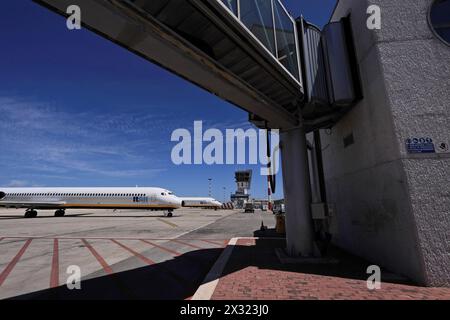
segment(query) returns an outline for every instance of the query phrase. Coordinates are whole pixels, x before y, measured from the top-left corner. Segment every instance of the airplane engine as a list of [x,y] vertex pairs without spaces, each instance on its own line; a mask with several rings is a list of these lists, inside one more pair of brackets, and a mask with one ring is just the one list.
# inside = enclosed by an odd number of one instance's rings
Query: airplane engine
[[0,191],[0,199],[1,201],[4,197],[5,199],[6,193],[5,192]]

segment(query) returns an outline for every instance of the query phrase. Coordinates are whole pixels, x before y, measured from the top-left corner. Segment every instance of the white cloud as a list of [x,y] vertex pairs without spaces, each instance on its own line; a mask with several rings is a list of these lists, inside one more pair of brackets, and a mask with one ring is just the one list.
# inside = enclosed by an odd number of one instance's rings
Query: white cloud
[[[163,143],[160,132],[164,126],[164,120],[143,112],[101,114],[94,110],[79,112],[59,109],[44,103],[19,99],[0,97],[0,161],[3,165],[2,171],[11,169],[19,174],[23,170],[29,171],[31,175],[51,178],[51,175],[61,177],[72,174],[88,174],[95,177],[116,178],[153,177],[165,170],[164,156],[158,153],[157,149],[168,144],[170,137]],[[148,163],[154,164],[149,168]]]
[[26,187],[30,185],[31,184],[27,181],[23,180],[12,180],[5,186],[10,187]]

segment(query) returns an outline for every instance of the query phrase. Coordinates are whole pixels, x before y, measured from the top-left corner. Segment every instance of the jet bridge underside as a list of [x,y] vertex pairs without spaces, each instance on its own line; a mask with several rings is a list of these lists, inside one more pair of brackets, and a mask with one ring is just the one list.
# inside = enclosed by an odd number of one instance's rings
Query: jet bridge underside
[[272,128],[289,129],[298,125],[299,112],[303,103],[303,87],[290,76],[246,29],[233,18],[217,0],[137,0],[133,1],[99,0],[35,0],[39,3],[62,15],[67,16],[67,8],[74,4],[80,7],[83,26],[120,45],[140,56],[157,64],[258,117],[267,121],[267,125]]

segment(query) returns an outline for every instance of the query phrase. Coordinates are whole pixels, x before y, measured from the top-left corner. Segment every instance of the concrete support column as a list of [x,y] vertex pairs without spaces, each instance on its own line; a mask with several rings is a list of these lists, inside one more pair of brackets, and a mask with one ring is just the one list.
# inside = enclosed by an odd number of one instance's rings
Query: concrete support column
[[306,139],[304,128],[300,127],[290,131],[282,132],[280,136],[281,144],[282,168],[286,218],[287,253],[292,256],[298,256],[309,257],[313,256],[313,241],[314,235],[310,204],[311,193]]

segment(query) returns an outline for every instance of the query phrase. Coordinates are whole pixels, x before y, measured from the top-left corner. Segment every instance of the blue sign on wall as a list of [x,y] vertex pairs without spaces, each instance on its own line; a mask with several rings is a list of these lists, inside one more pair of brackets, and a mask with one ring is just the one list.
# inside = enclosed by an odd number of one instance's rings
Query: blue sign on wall
[[406,148],[408,153],[435,153],[435,147],[432,139],[430,138],[408,138],[406,141]]

